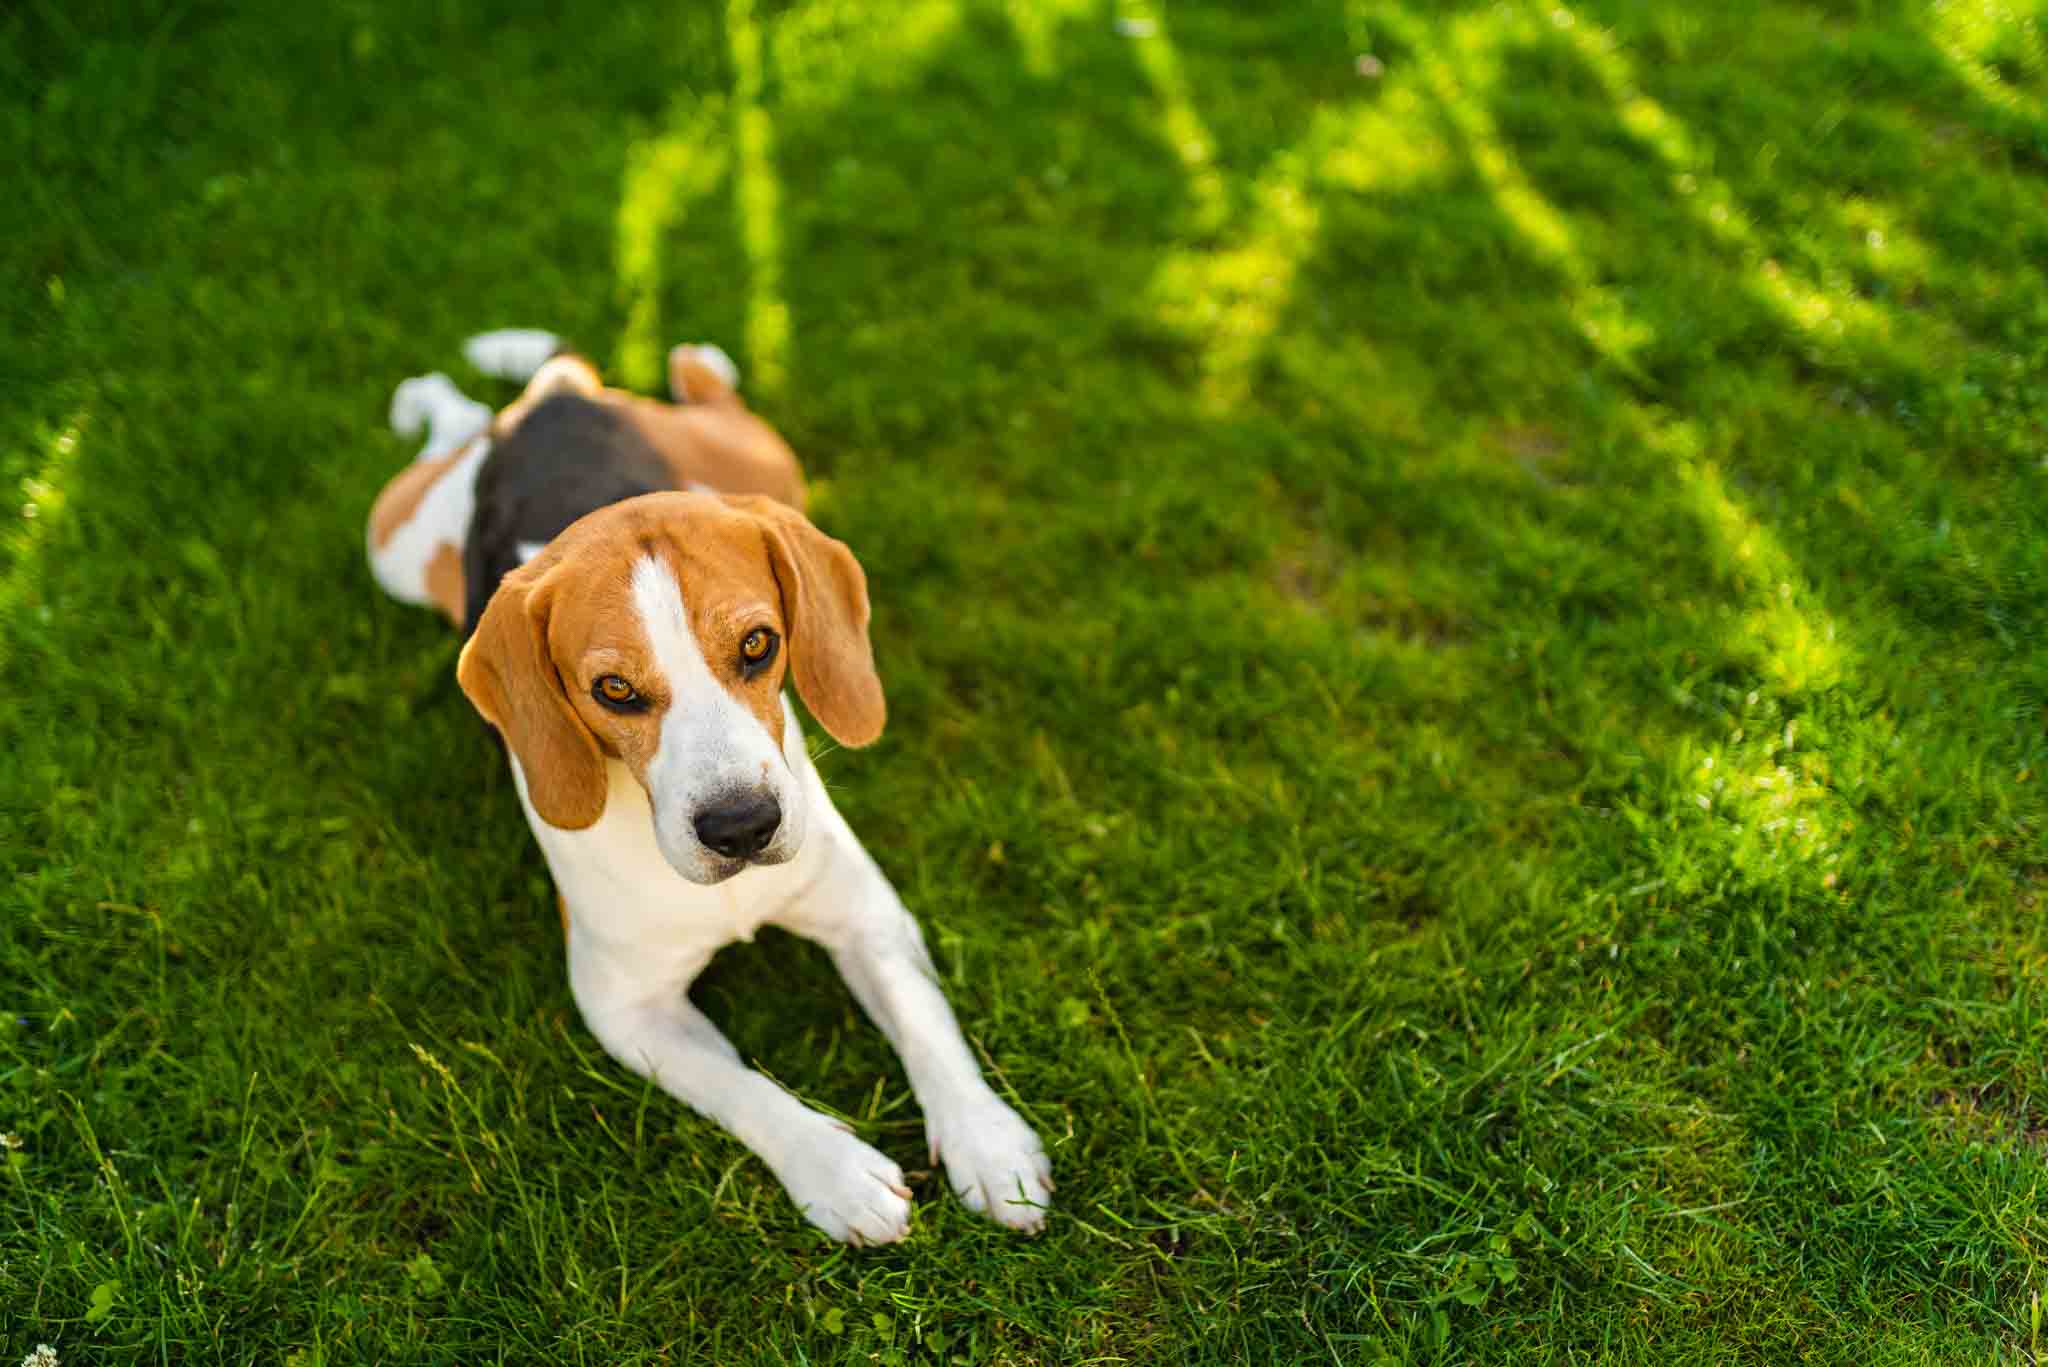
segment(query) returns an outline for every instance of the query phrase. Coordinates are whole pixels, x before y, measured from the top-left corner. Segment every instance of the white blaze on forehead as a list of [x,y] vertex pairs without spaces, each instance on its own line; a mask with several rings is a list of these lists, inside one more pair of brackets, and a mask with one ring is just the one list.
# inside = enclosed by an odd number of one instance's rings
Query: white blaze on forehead
[[631,580],[632,599],[650,650],[669,692],[669,705],[661,717],[659,746],[646,768],[644,780],[652,808],[657,843],[671,866],[693,881],[711,882],[711,857],[693,832],[696,813],[737,793],[766,791],[784,812],[781,826],[763,856],[771,862],[791,857],[802,842],[805,826],[801,790],[793,783],[790,763],[760,719],[726,688],[707,661],[673,570],[657,556],[646,556],[635,564]]
[[[635,564],[631,584],[633,599],[654,657],[669,687],[670,703],[661,725],[661,744],[654,765],[678,782],[693,783],[714,777],[712,770],[735,763],[756,747],[752,741],[773,745],[757,718],[725,689],[714,675],[690,621],[680,587],[671,568],[652,555]],[[676,771],[684,764],[697,773],[690,775]],[[651,769],[650,781],[659,782]]]
[[631,583],[633,601],[651,649],[671,688],[672,711],[687,706],[689,701],[701,702],[706,691],[718,691],[692,627],[679,585],[670,567],[652,555],[641,558],[634,566]]

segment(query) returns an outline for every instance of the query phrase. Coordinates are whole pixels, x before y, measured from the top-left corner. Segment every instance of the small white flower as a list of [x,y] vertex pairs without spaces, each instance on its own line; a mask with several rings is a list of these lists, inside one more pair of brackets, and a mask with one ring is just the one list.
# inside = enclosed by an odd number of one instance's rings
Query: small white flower
[[38,1344],[36,1348],[22,1359],[21,1367],[59,1367],[59,1360],[56,1350],[48,1344]]
[[24,1147],[23,1141],[15,1133],[0,1133],[0,1149],[12,1151],[19,1150]]

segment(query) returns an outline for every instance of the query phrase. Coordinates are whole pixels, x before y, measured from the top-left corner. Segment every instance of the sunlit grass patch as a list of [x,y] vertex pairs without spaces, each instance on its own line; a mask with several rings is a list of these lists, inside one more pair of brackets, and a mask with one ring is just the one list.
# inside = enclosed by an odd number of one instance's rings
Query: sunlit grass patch
[[[854,0],[806,0],[795,4],[749,9],[742,24],[733,26],[735,44],[748,44],[747,25],[758,25],[765,73],[774,84],[776,105],[793,112],[844,108],[854,88],[885,90],[913,87],[928,76],[933,55],[959,36],[964,16],[962,0],[895,0],[864,4]],[[1035,22],[1041,26],[1057,23],[1062,4],[1036,5]],[[743,63],[736,48],[735,66],[744,85],[750,57]]]
[[45,574],[44,548],[53,522],[63,514],[87,428],[87,414],[80,411],[56,430],[42,433],[38,442],[40,459],[19,484],[16,503],[0,511],[8,526],[0,545],[0,616],[29,615],[46,624],[55,610],[39,593]]
[[1645,443],[1670,460],[1681,498],[1705,531],[1714,561],[1743,604],[1739,626],[1721,648],[1729,658],[1753,660],[1774,689],[1793,696],[1821,693],[1843,681],[1849,664],[1846,642],[1839,639],[1836,623],[1810,602],[1814,592],[1774,535],[1732,496],[1721,471],[1699,450],[1699,434],[1689,428],[1644,423]]
[[734,150],[737,187],[735,202],[748,275],[744,346],[750,387],[771,399],[778,394],[787,376],[790,327],[789,307],[782,290],[782,187],[775,157],[773,116],[762,104],[764,44],[751,0],[729,0],[726,16],[733,72]]
[[1938,50],[1972,89],[2000,106],[2040,118],[2048,88],[2048,42],[2044,42],[2044,14],[2038,5],[2022,0],[1945,0],[1925,7],[1924,23]]
[[1221,234],[1218,243],[1177,251],[1163,264],[1152,286],[1162,319],[1197,341],[1201,348],[1202,398],[1210,411],[1224,414],[1241,403],[1254,382],[1257,368],[1273,349],[1276,329],[1293,302],[1297,270],[1321,245],[1321,201],[1332,194],[1416,193],[1447,156],[1426,115],[1405,85],[1375,103],[1319,110],[1300,146],[1276,151],[1247,192],[1239,226]]
[[1160,107],[1162,139],[1183,165],[1194,210],[1192,226],[1198,235],[1213,232],[1221,226],[1228,211],[1223,176],[1215,165],[1216,143],[1191,95],[1188,82],[1158,8],[1144,0],[1119,0],[1117,29],[1131,41],[1134,58],[1149,82]]
[[1058,47],[1058,30],[1064,25],[1077,22],[1091,22],[1096,12],[1093,0],[1005,0],[1003,11],[1016,32],[1026,69],[1034,76],[1043,79],[1051,76],[1060,68],[1061,58]]
[[1489,87],[1500,78],[1497,53],[1509,21],[1497,11],[1456,19],[1441,36],[1417,29],[1404,20],[1393,25],[1417,56],[1427,87],[1460,137],[1470,165],[1487,184],[1505,221],[1517,230],[1530,253],[1558,272],[1571,287],[1570,310],[1586,341],[1603,357],[1626,372],[1634,367],[1633,356],[1652,336],[1646,325],[1632,317],[1625,301],[1597,278],[1579,250],[1569,224],[1528,180],[1500,137],[1484,104]]
[[665,358],[676,326],[693,326],[682,320],[662,320],[660,306],[668,239],[692,206],[716,188],[726,173],[730,145],[723,101],[704,100],[678,127],[648,140],[629,155],[627,178],[620,195],[616,251],[618,288],[628,307],[625,328],[612,358],[622,384],[646,392],[666,387]]

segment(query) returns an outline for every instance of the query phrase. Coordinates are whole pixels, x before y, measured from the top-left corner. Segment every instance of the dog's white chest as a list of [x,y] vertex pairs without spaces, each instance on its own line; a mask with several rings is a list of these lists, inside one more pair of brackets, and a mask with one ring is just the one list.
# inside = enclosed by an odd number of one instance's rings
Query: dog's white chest
[[657,846],[648,796],[623,763],[608,761],[608,788],[603,816],[586,830],[564,831],[539,820],[529,800],[526,778],[516,758],[508,757],[528,823],[544,853],[560,894],[572,911],[572,933],[620,944],[633,944],[651,979],[671,977],[679,964],[705,959],[725,944],[753,939],[761,926],[786,907],[815,873],[815,851],[808,847],[787,864],[751,869],[711,887],[691,883],[675,872]]

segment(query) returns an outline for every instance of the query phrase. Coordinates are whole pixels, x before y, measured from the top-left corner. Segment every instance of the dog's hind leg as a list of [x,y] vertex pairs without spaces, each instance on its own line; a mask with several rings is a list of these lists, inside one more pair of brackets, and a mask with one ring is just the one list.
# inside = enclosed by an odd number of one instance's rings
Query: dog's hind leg
[[464,355],[477,370],[495,378],[524,383],[533,377],[545,363],[562,349],[561,339],[555,334],[539,329],[507,328],[473,335],[463,345]]
[[404,602],[437,607],[452,621],[461,623],[464,602],[462,551],[473,511],[475,476],[491,444],[487,434],[492,415],[488,406],[465,397],[445,376],[434,374],[406,380],[394,391],[389,414],[392,427],[402,435],[428,434],[419,456],[386,485],[373,505],[366,534],[367,555],[374,578],[385,591]]
[[667,363],[672,397],[678,403],[737,403],[735,394],[740,382],[737,366],[720,347],[708,344],[680,344],[669,351]]

